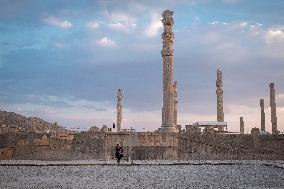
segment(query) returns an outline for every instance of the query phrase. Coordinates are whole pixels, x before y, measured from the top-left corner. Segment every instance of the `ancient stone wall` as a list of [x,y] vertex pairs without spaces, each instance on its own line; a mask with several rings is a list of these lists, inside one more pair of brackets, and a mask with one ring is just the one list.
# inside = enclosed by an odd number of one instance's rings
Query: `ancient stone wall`
[[107,160],[109,157],[114,156],[114,152],[116,144],[121,143],[124,147],[124,153],[126,158],[130,157],[135,160],[162,159],[167,160],[178,159],[182,160],[211,159],[217,159],[221,160],[228,159],[271,159],[284,160],[284,135],[262,135],[240,134],[204,134],[200,133],[190,134],[189,132],[175,133],[145,132],[122,132],[118,133],[114,132],[81,132],[73,135],[74,139],[70,141],[68,137],[60,137],[61,135],[56,136],[49,134],[37,134],[35,133],[0,135],[0,159],[29,159],[52,160],[92,159]]

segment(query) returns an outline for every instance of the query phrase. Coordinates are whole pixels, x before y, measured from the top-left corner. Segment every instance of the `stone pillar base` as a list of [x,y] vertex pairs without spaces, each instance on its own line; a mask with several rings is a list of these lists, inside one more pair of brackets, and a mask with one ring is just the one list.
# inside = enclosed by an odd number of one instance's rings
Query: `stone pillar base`
[[160,131],[163,132],[178,132],[178,130],[176,129],[177,128],[171,125],[162,125]]

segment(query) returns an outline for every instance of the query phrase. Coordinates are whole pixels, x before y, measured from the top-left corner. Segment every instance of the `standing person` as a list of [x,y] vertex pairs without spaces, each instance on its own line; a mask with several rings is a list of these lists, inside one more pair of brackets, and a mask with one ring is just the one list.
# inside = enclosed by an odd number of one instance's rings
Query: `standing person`
[[120,164],[120,160],[123,156],[123,150],[122,146],[121,146],[118,144],[117,143],[115,155],[117,159],[118,164]]

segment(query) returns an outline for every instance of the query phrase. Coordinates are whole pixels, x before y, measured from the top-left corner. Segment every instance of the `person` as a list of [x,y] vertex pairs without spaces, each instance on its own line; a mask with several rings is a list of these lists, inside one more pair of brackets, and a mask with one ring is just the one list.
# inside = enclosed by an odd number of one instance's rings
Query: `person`
[[118,164],[120,164],[120,161],[123,156],[123,150],[122,146],[121,146],[118,144],[117,143],[115,155],[117,159]]

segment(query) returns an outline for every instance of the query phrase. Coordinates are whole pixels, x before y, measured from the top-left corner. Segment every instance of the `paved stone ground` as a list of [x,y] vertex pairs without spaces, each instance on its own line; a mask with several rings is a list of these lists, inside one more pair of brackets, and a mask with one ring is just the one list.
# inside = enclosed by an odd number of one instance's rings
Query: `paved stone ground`
[[79,165],[59,166],[55,165],[51,166],[10,166],[0,166],[0,188],[284,188],[284,170],[282,166],[274,166],[276,163],[266,164],[259,162],[243,163],[227,165],[219,161],[215,163],[211,161],[212,164],[196,165],[191,164],[187,165],[182,164],[178,165],[141,164],[137,165]]

